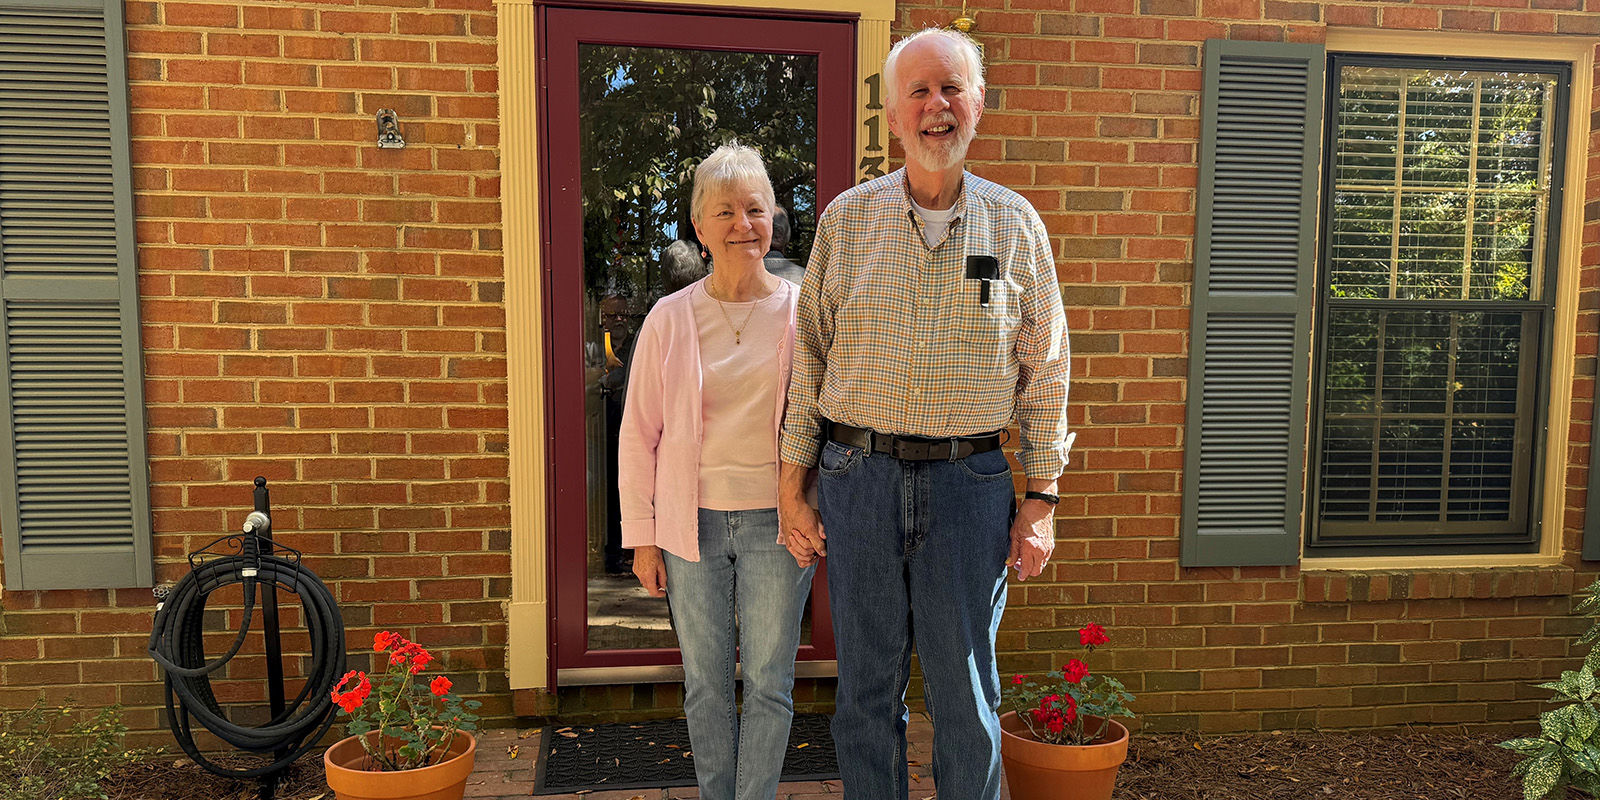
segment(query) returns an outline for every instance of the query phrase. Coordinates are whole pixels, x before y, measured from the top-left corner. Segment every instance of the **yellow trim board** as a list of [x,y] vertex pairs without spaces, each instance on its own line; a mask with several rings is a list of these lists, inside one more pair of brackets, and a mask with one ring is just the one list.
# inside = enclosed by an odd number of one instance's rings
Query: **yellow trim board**
[[539,252],[541,239],[537,168],[536,10],[531,1],[499,0],[498,18],[501,113],[502,241],[506,305],[509,459],[512,582],[508,618],[507,663],[511,688],[546,688],[549,682],[547,551],[547,465],[544,373],[545,351]]
[[1402,55],[1511,58],[1568,63],[1572,66],[1564,181],[1566,196],[1559,222],[1560,244],[1554,277],[1556,291],[1552,344],[1548,427],[1546,435],[1540,546],[1537,554],[1519,555],[1302,559],[1303,569],[1389,569],[1476,566],[1543,566],[1561,562],[1573,382],[1576,371],[1576,341],[1579,285],[1583,240],[1583,213],[1596,48],[1600,38],[1513,35],[1496,33],[1417,32],[1328,28],[1326,39],[1327,51]]
[[1402,557],[1382,556],[1366,558],[1306,558],[1301,561],[1300,568],[1303,572],[1324,571],[1398,571],[1461,568],[1499,568],[1559,566],[1563,563],[1561,559],[1537,554],[1518,554],[1489,556],[1475,555],[1419,556]]

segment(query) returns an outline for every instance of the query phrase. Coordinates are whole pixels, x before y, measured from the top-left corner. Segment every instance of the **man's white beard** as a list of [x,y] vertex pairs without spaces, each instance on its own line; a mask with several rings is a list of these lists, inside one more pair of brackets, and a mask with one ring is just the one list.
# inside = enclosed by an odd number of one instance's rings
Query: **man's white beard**
[[904,142],[907,157],[929,172],[942,172],[963,162],[971,143],[975,138],[975,126],[963,126],[951,119],[951,123],[955,128],[955,134],[946,147],[926,142],[921,138],[921,127],[915,135],[915,140],[911,142]]

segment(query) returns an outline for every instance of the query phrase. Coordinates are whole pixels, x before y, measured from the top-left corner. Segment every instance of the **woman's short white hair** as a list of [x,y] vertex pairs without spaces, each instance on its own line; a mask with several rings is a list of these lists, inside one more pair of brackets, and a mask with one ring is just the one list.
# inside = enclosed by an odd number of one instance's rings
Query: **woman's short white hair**
[[883,84],[887,93],[898,93],[902,87],[897,83],[896,62],[903,51],[911,42],[927,37],[935,37],[947,40],[955,46],[955,50],[964,64],[969,87],[976,90],[984,88],[984,68],[980,51],[975,41],[965,33],[949,29],[930,27],[902,39],[893,46],[885,59],[882,71]]
[[691,203],[691,218],[697,222],[703,220],[703,213],[709,198],[737,189],[754,189],[761,195],[769,213],[776,204],[774,191],[760,155],[754,148],[731,142],[717,148],[698,165],[695,171]]

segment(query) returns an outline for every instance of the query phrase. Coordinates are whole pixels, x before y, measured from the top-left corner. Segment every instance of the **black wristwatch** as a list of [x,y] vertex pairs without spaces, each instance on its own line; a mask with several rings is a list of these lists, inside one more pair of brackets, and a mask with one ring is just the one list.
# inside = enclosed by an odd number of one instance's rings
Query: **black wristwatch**
[[1058,505],[1060,499],[1058,495],[1037,491],[1028,490],[1024,494],[1024,499],[1034,499],[1043,501],[1053,506]]

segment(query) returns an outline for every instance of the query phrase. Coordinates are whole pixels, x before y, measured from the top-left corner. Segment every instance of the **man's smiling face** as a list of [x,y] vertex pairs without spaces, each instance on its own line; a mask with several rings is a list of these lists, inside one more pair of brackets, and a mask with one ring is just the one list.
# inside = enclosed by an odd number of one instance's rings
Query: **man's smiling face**
[[983,108],[983,89],[973,84],[955,43],[940,37],[929,36],[909,43],[894,64],[894,79],[898,86],[891,87],[887,113],[889,127],[901,140],[908,159],[929,172],[942,172],[959,166],[965,158]]

